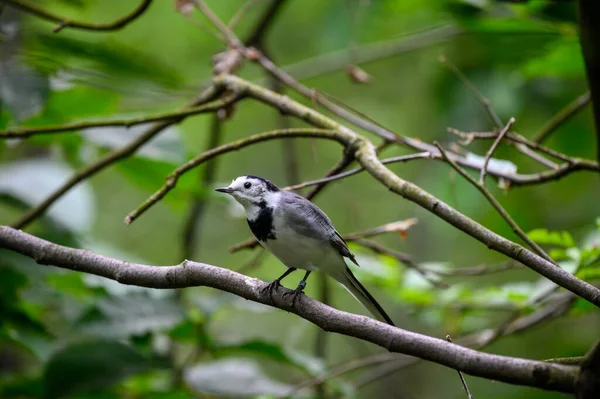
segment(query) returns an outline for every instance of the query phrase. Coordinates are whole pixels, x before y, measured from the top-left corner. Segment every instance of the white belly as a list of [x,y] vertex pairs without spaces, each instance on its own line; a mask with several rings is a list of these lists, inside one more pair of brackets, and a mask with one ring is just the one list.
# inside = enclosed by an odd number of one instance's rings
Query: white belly
[[327,243],[318,241],[296,233],[292,230],[281,226],[277,226],[276,233],[276,239],[260,243],[267,249],[287,267],[313,271],[321,270],[327,272],[327,269],[331,267],[340,266],[340,261],[345,265],[340,255]]

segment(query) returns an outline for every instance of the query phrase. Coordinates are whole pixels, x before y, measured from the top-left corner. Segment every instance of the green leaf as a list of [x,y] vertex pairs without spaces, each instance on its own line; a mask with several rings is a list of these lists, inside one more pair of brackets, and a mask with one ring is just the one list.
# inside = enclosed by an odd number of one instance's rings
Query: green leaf
[[600,279],[600,267],[590,267],[579,270],[576,274],[577,277],[583,280],[589,281],[593,280]]
[[[0,165],[0,194],[5,194],[14,197],[31,206],[39,204],[47,196],[74,174],[73,170],[65,164],[49,158],[37,157],[6,164]],[[94,195],[89,182],[82,182],[72,189],[47,211],[47,215],[61,226],[75,232],[86,232],[92,226],[94,217]]]
[[566,231],[548,231],[550,230],[539,228],[541,229],[535,229],[526,234],[527,236],[536,243],[541,244],[560,246],[567,248],[575,247],[575,243],[571,235]]
[[581,316],[596,311],[597,307],[593,304],[582,298],[577,298],[574,302],[569,312],[569,315],[576,316]]
[[585,76],[585,68],[580,46],[576,36],[571,38],[564,38],[551,43],[547,47],[541,56],[526,63],[521,69],[525,77],[530,78],[552,77],[565,78],[580,78]]
[[189,387],[198,393],[226,396],[245,397],[250,397],[260,395],[271,395],[280,396],[284,395],[292,389],[291,385],[276,381],[267,376],[253,360],[241,358],[228,358],[199,364],[195,366],[188,368],[184,371],[184,380]]
[[175,300],[173,296],[156,298],[144,292],[131,294],[127,296],[111,297],[101,299],[82,316],[76,323],[76,327],[87,333],[103,337],[123,337],[136,336],[151,332],[168,330],[182,321],[184,317],[184,310],[182,305]]
[[106,389],[115,383],[120,381],[126,377],[148,369],[149,363],[141,354],[131,347],[115,341],[94,340],[72,344],[56,353],[49,361],[44,374],[46,398],[58,398],[81,392]]
[[250,354],[254,354],[267,357],[280,362],[288,364],[308,372],[313,375],[323,370],[323,364],[318,359],[305,355],[300,356],[299,354],[291,350],[285,348],[277,344],[261,340],[250,340],[234,345],[222,345],[216,348],[218,355],[223,356]]

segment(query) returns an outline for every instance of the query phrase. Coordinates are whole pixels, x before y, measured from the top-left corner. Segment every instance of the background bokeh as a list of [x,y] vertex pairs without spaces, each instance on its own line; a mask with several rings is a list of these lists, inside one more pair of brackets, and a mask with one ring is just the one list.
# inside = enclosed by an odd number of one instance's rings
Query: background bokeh
[[[333,365],[383,350],[348,337],[327,334],[326,358],[318,359],[314,353],[317,328],[298,317],[206,288],[190,288],[177,293],[122,286],[103,279],[43,266],[4,250],[0,257],[0,397],[171,398],[278,395]],[[465,0],[378,0],[332,1],[306,0],[285,2],[263,41],[272,59],[308,86],[329,94],[399,134],[449,145],[460,140],[447,132],[447,126],[466,131],[491,131],[495,126],[476,97],[439,59],[441,54],[457,66],[491,102],[503,121],[515,117],[514,130],[531,139],[558,110],[586,91],[587,85],[578,41],[575,2],[530,1],[523,4]],[[176,11],[173,1],[160,0],[124,30],[104,33],[68,29],[52,34],[53,25],[0,3],[0,129],[19,126],[54,125],[73,121],[140,116],[176,109],[188,102],[210,81],[212,56],[224,47],[209,31],[215,30],[197,11],[187,17]],[[123,259],[158,265],[176,264],[183,260],[182,233],[190,204],[201,199],[207,206],[197,235],[195,260],[238,270],[256,255],[251,251],[229,254],[228,247],[250,236],[240,208],[212,190],[245,173],[263,176],[282,186],[289,184],[283,143],[268,142],[222,156],[218,161],[216,178],[211,186],[200,185],[202,167],[186,176],[166,198],[128,227],[123,217],[162,185],[168,172],[206,148],[213,116],[201,114],[168,129],[133,155],[79,185],[25,231],[53,241]],[[353,245],[362,268],[355,271],[402,328],[438,337],[462,335],[497,325],[519,307],[530,313],[528,302],[549,285],[529,270],[519,269],[483,276],[446,278],[451,287],[440,291],[396,261]],[[364,173],[330,184],[315,201],[329,216],[342,234],[416,216],[418,221],[405,238],[393,233],[377,239],[387,247],[409,254],[424,267],[443,269],[503,263],[504,257],[390,191]],[[93,129],[0,142],[0,224],[10,224],[80,168],[138,135],[144,127]],[[583,253],[599,256],[600,181],[594,172],[576,172],[561,180],[503,191],[488,178],[491,191],[526,232],[539,229],[566,233],[550,247],[566,269],[574,272]],[[600,334],[598,310],[578,300],[567,314],[486,347],[487,352],[536,359],[583,355]],[[355,382],[375,368],[363,369],[330,381],[325,389],[331,397],[460,398],[465,396],[454,370],[420,362],[357,389]],[[483,197],[446,164],[429,159],[389,166],[402,178],[412,181],[499,234],[519,240]],[[572,156],[595,159],[595,135],[589,106],[556,130],[546,145]],[[222,123],[222,142],[281,127],[279,112],[248,99],[236,106],[233,117]],[[38,1],[43,8],[84,21],[110,21],[131,11],[139,1]],[[342,156],[338,144],[311,140],[294,140],[300,181],[319,178]],[[477,398],[560,398],[565,396],[467,376],[470,389]],[[501,146],[494,157],[514,162],[520,173],[536,173],[542,167],[509,147]],[[268,281],[280,275],[284,268],[266,253],[258,266],[245,267],[245,273]],[[333,307],[364,314],[363,310],[340,286],[329,284]],[[235,30],[244,39],[270,2],[262,0],[249,9]],[[383,42],[402,44],[387,56],[361,64],[364,47]],[[206,2],[226,22],[245,2],[238,0]],[[353,84],[344,68],[354,62],[371,75],[370,84]],[[257,65],[246,64],[239,75],[264,84],[265,75]],[[310,277],[306,294],[318,298],[320,277]],[[491,141],[470,144],[467,150],[483,155]],[[386,157],[411,153],[393,145],[382,153]],[[597,262],[588,267],[588,278],[599,275]],[[333,71],[319,72],[326,62],[334,62]],[[289,91],[291,97],[310,103]]]

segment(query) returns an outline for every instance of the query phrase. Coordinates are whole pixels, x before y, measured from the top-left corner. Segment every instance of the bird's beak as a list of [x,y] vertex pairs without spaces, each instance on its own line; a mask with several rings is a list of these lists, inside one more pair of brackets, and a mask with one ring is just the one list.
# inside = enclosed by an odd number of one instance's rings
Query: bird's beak
[[231,194],[234,190],[232,188],[228,187],[221,187],[223,188],[219,188],[215,189],[215,191],[224,193]]

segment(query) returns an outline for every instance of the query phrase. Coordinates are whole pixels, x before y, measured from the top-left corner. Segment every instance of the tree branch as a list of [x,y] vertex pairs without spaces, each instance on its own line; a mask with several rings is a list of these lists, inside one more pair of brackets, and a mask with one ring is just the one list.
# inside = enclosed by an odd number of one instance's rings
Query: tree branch
[[[15,222],[11,226],[21,229],[43,214],[50,206],[76,185],[107,167],[120,160],[128,157],[143,145],[166,128],[179,121],[183,120],[186,117],[182,116],[178,118],[157,123],[151,127],[143,134],[125,146],[114,150],[92,163],[78,171],[37,206],[31,209]],[[196,107],[204,103],[202,112],[210,112],[215,111],[235,101],[237,97],[230,96],[226,98],[207,103],[206,102],[212,100],[222,92],[213,86],[210,86],[190,106]],[[196,113],[200,113],[200,109],[196,108]]]
[[[485,178],[489,162],[501,140],[514,123],[516,119],[511,118],[498,135],[497,137],[488,151],[485,156],[484,162],[480,173],[480,177],[479,182],[481,185],[485,184]],[[449,159],[444,153],[444,158]],[[441,151],[440,147],[437,148]]]
[[[0,131],[0,138],[26,138],[36,135],[52,133],[60,133],[91,128],[108,127],[128,127],[162,121],[168,121],[173,122],[180,121],[185,117],[206,112],[206,107],[200,105],[176,111],[141,117],[127,119],[111,120],[93,121],[69,123],[63,125],[34,127],[25,127]],[[239,96],[234,99],[238,100]]]
[[214,82],[217,86],[222,85],[231,89],[240,90],[246,94],[264,103],[268,104],[320,128],[332,129],[332,137],[348,146],[354,153],[356,159],[372,176],[391,191],[415,203],[483,243],[490,248],[506,255],[520,262],[564,288],[569,290],[587,300],[596,306],[600,307],[600,289],[576,277],[549,261],[513,242],[491,231],[414,184],[402,179],[384,166],[379,159],[372,143],[341,124],[315,111],[288,98],[234,76],[228,75],[221,75],[214,78]]
[[167,177],[167,182],[157,191],[138,207],[127,215],[124,222],[128,225],[136,219],[148,209],[165,196],[170,190],[174,188],[179,178],[188,171],[217,156],[230,152],[258,143],[275,139],[294,137],[318,137],[343,142],[332,130],[309,128],[293,128],[284,130],[275,130],[258,134],[214,148],[201,154],[197,157],[187,162],[176,169]]
[[562,109],[543,126],[537,133],[533,139],[534,142],[539,144],[546,140],[554,131],[585,107],[590,101],[590,92],[588,91],[574,100]]
[[108,31],[119,30],[135,20],[145,12],[152,2],[152,0],[142,0],[136,9],[123,17],[109,23],[91,23],[76,21],[51,13],[39,7],[35,4],[27,0],[1,0],[6,4],[46,20],[59,23],[59,25],[52,31],[56,33],[67,27],[77,29],[97,31]]
[[3,225],[0,229],[0,248],[5,248],[32,258],[39,264],[56,266],[109,278],[124,284],[163,289],[196,286],[207,286],[231,293],[251,301],[290,311],[328,331],[350,336],[376,344],[390,351],[414,356],[462,371],[468,374],[513,384],[532,386],[543,389],[569,393],[573,392],[578,369],[574,367],[483,353],[438,339],[396,328],[369,318],[337,310],[305,296],[291,309],[283,294],[292,291],[282,288],[275,292],[271,300],[264,290],[266,283],[223,268],[201,263],[186,261],[179,265],[158,267],[132,263],[96,254],[89,251],[60,246]]
[[462,176],[481,192],[494,208],[512,229],[515,234],[516,234],[524,241],[539,255],[548,261],[554,263],[551,257],[537,244],[528,237],[501,205],[485,187],[484,182],[480,177],[479,183],[464,170],[448,157],[446,153],[440,145],[436,143],[436,145],[449,164]]

